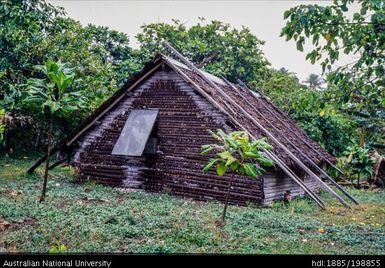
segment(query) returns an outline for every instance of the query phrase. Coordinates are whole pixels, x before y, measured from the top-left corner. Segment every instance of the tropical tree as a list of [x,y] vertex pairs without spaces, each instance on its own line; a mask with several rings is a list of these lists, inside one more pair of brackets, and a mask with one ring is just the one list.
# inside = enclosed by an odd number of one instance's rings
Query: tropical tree
[[[371,158],[369,153],[369,149],[361,147],[357,145],[353,145],[348,147],[346,152],[345,153],[347,157],[346,165],[353,175],[356,175],[357,179],[357,188],[361,187],[360,186],[360,177],[362,174],[365,178],[369,178],[372,174],[373,170],[373,166],[376,162]],[[350,178],[353,179],[353,177]]]
[[272,146],[267,143],[265,139],[262,139],[251,141],[249,135],[244,131],[237,131],[227,134],[219,129],[216,132],[210,131],[211,135],[218,143],[205,145],[202,146],[202,154],[207,155],[215,152],[215,154],[211,154],[213,157],[209,159],[207,164],[204,166],[203,171],[207,172],[214,167],[216,167],[216,171],[219,176],[222,176],[229,170],[231,174],[228,184],[224,208],[221,219],[221,224],[225,224],[226,213],[232,184],[235,174],[245,174],[254,179],[265,171],[262,167],[268,167],[273,166],[273,161],[262,152],[265,150],[271,150]]
[[55,62],[48,59],[45,65],[41,65],[35,66],[35,69],[41,72],[44,76],[44,78],[35,78],[29,79],[27,84],[28,94],[24,101],[29,104],[37,108],[40,108],[41,113],[48,116],[49,120],[47,134],[47,155],[44,174],[42,193],[40,198],[40,202],[44,201],[46,193],[46,189],[47,185],[49,164],[51,153],[53,128],[55,118],[76,110],[84,106],[84,103],[81,91],[71,91],[71,87],[75,81],[75,74],[72,68],[69,68],[66,64],[59,62]]
[[310,74],[308,78],[303,82],[307,84],[308,84],[311,89],[317,89],[321,87],[321,86],[325,81],[324,82],[323,78],[316,74]]
[[268,67],[270,64],[266,59],[260,47],[264,42],[260,40],[245,27],[239,29],[233,28],[228,24],[218,21],[205,22],[202,17],[199,23],[189,28],[179,21],[175,19],[172,24],[160,23],[153,23],[142,26],[142,32],[135,36],[139,42],[141,55],[147,58],[157,52],[164,52],[165,48],[162,43],[163,40],[170,42],[175,48],[194,63],[199,64],[205,61],[208,57],[213,56],[212,60],[204,64],[203,68],[217,75],[225,76],[228,80],[236,82],[237,78],[249,83],[261,80],[269,71]]
[[47,53],[42,44],[49,38],[47,35],[55,30],[54,19],[64,14],[63,9],[57,8],[43,1],[14,1],[6,0],[0,2],[0,41],[0,86],[4,95],[3,104],[7,104],[7,111],[12,112],[20,109],[17,102],[20,100],[22,93],[21,85],[26,82],[26,78],[31,74],[34,65],[41,64],[41,60]]
[[258,81],[258,86],[261,91],[270,98],[282,109],[289,113],[291,112],[291,103],[297,99],[298,93],[306,90],[308,88],[304,85],[300,84],[298,79],[295,74],[287,72],[281,68],[280,70],[270,70],[269,74],[262,80]]
[[[0,97],[0,107],[6,110],[8,115],[19,117],[31,115],[34,111],[25,105],[23,101],[28,94],[24,85],[29,78],[33,76],[35,71],[33,66],[44,64],[49,58],[56,61],[61,60],[76,68],[74,73],[84,82],[80,83],[75,82],[72,86],[73,90],[80,90],[85,92],[84,96],[86,104],[86,108],[74,116],[70,113],[56,121],[55,130],[55,135],[62,135],[73,130],[78,124],[83,119],[114,93],[133,73],[141,68],[141,63],[136,60],[136,56],[129,44],[129,40],[126,34],[103,27],[98,27],[91,25],[84,26],[79,22],[67,17],[64,9],[55,6],[43,0],[23,0],[17,1],[5,0],[0,2]],[[7,135],[4,135],[4,144],[9,148],[13,147],[17,149],[30,148],[40,149],[38,145],[42,143],[47,125],[44,119],[34,116],[34,120],[30,125],[21,127],[16,125],[11,128],[7,127]]]
[[290,77],[295,78],[293,79],[297,82],[299,82],[299,81],[298,77],[297,77],[295,72],[292,72],[287,69],[288,68],[282,67],[278,70],[281,72],[281,73]]
[[[349,114],[360,123],[363,134],[361,144],[374,145],[381,145],[381,141],[385,127],[385,12],[385,1],[375,0],[361,0],[357,1],[351,0],[335,0],[330,5],[322,6],[315,4],[304,4],[291,8],[284,13],[286,24],[281,33],[288,41],[293,39],[296,43],[297,49],[303,51],[305,42],[311,43],[313,48],[305,57],[313,63],[319,60],[323,70],[329,72],[328,81],[335,85],[334,97],[343,111]],[[333,70],[332,66],[339,60],[341,53],[351,56],[354,60]],[[360,10],[354,11],[353,4],[358,5]]]

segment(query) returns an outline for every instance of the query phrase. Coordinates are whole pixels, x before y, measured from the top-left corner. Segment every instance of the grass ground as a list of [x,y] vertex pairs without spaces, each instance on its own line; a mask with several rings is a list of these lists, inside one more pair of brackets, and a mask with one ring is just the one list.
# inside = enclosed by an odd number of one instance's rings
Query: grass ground
[[[242,253],[265,254],[385,254],[385,193],[381,191],[349,190],[361,200],[362,204],[349,210],[334,204],[326,211],[322,211],[307,198],[295,200],[288,208],[278,201],[270,208],[245,207],[229,206],[227,224],[223,229],[219,229],[214,222],[221,216],[222,204],[214,202],[205,203],[177,198],[165,194],[133,193],[124,193],[113,188],[89,183],[81,185],[75,183],[70,168],[59,168],[52,172],[48,187],[48,196],[45,203],[38,203],[40,191],[42,170],[38,170],[36,175],[27,176],[25,172],[34,159],[22,157],[16,158],[2,157],[0,161],[0,252],[102,252],[165,253]],[[323,193],[322,198],[331,202],[331,197]],[[10,224],[5,226],[4,221]]]

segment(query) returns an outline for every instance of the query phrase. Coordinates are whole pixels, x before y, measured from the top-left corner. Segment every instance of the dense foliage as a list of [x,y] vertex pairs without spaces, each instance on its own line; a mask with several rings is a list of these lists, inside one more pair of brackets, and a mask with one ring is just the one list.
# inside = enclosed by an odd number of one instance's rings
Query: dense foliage
[[[306,41],[311,42],[313,48],[305,57],[313,63],[319,61],[324,71],[329,71],[328,81],[336,86],[332,97],[338,104],[340,110],[349,115],[361,126],[361,145],[366,144],[370,146],[383,148],[385,125],[385,15],[385,2],[377,0],[358,0],[359,10],[350,15],[349,11],[352,9],[353,0],[335,0],[331,5],[321,6],[314,4],[300,5],[285,12],[284,17],[287,21],[285,26],[282,30],[282,35],[288,40],[296,41],[297,49],[303,52],[303,47]],[[349,55],[354,55],[355,60],[334,70],[332,68],[333,64],[337,61],[342,53]]]
[[338,105],[330,97],[331,93],[331,89],[321,90],[314,90],[300,84],[297,77],[293,74],[288,73],[284,70],[272,70],[268,78],[260,83],[261,90],[268,96],[281,108],[290,114],[309,135],[331,153],[339,157],[345,151],[347,146],[356,141],[356,123],[349,117],[338,109]]
[[345,153],[347,157],[346,165],[350,173],[352,181],[355,174],[357,181],[357,187],[361,186],[360,185],[360,178],[369,178],[372,174],[374,161],[370,158],[369,153],[369,149],[361,147],[357,145],[353,145],[348,147]]
[[[58,121],[57,128],[57,135],[70,132],[84,117],[97,107],[117,89],[127,77],[140,68],[132,59],[132,50],[128,45],[128,38],[125,34],[110,30],[104,27],[88,26],[84,27],[78,22],[66,17],[63,9],[55,7],[43,1],[28,0],[22,1],[6,1],[0,3],[0,86],[1,90],[0,107],[5,110],[8,115],[17,116],[33,115],[34,111],[22,102],[28,94],[25,84],[28,78],[35,76],[34,66],[44,64],[49,58],[56,61],[61,60],[66,62],[75,67],[76,75],[83,81],[75,83],[74,89],[83,91],[86,99],[86,105],[81,113],[69,113]],[[47,128],[44,118],[39,118],[35,116],[32,124],[21,132],[19,127],[7,128],[6,138],[12,136],[24,142],[15,144],[15,140],[9,142],[10,147],[17,146],[30,148],[34,147],[38,148],[44,143],[39,140],[45,135],[41,133]]]
[[146,57],[160,51],[166,51],[161,41],[165,40],[171,43],[176,49],[193,62],[200,65],[208,56],[213,56],[213,59],[204,65],[205,69],[214,74],[227,77],[230,81],[234,81],[238,78],[246,82],[254,82],[262,79],[268,71],[269,64],[259,47],[264,43],[251,33],[249,29],[244,27],[239,30],[219,21],[212,21],[208,23],[204,23],[204,19],[201,19],[201,23],[188,28],[178,20],[174,20],[174,24],[158,23],[147,24],[142,27],[142,32],[136,36],[140,44],[141,50],[141,54]]

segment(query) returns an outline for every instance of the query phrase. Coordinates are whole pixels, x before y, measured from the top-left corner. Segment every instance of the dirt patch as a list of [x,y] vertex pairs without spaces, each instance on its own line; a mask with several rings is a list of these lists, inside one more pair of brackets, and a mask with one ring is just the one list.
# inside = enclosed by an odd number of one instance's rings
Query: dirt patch
[[4,243],[0,244],[0,253],[18,253],[19,251],[17,247],[15,242],[13,242],[9,244],[8,243]]
[[15,231],[23,227],[28,226],[35,226],[36,224],[36,220],[32,218],[26,218],[22,220],[14,220],[10,222],[3,218],[0,218],[0,233],[7,231]]
[[69,203],[71,202],[66,201],[59,203],[57,206],[57,208],[62,209],[64,209],[69,207],[73,204]]
[[10,223],[4,219],[2,218],[0,218],[0,232],[2,232],[6,230],[10,227]]
[[110,200],[98,198],[90,198],[86,196],[87,197],[84,197],[80,200],[77,201],[77,203],[81,205],[84,204],[103,204],[110,203]]
[[13,198],[18,196],[22,194],[22,191],[17,190],[10,188],[1,188],[0,191],[0,193],[4,194],[10,197],[14,197]]

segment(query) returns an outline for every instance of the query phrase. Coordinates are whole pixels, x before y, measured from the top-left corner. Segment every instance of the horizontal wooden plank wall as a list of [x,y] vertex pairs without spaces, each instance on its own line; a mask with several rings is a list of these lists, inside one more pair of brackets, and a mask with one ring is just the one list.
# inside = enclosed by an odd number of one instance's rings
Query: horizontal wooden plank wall
[[[282,200],[285,192],[290,191],[292,197],[301,196],[305,194],[303,189],[301,188],[287,176],[283,174],[279,176],[272,174],[263,175],[263,185],[265,198],[264,199],[264,204],[269,204],[275,200]],[[303,179],[304,181],[310,189],[317,192],[321,189],[320,183],[313,179],[309,177],[305,176]]]
[[[209,158],[200,154],[200,145],[215,142],[206,130],[219,128],[229,131],[233,130],[221,114],[178,75],[166,67],[162,70],[157,71],[100,120],[101,124],[88,131],[80,141],[80,146],[75,157],[75,164],[78,170],[80,180],[95,180],[102,183],[123,187],[143,189],[156,192],[169,192],[175,195],[201,200],[217,200],[224,201],[227,188],[228,177],[221,177],[212,172],[205,174],[201,170]],[[112,149],[118,138],[131,109],[145,109],[148,108],[159,108],[159,113],[157,122],[158,152],[155,156],[149,155],[139,158],[111,155]],[[262,179],[252,180],[244,176],[235,176],[230,198],[230,203],[244,205],[249,202],[258,203],[263,203],[263,192]]]

